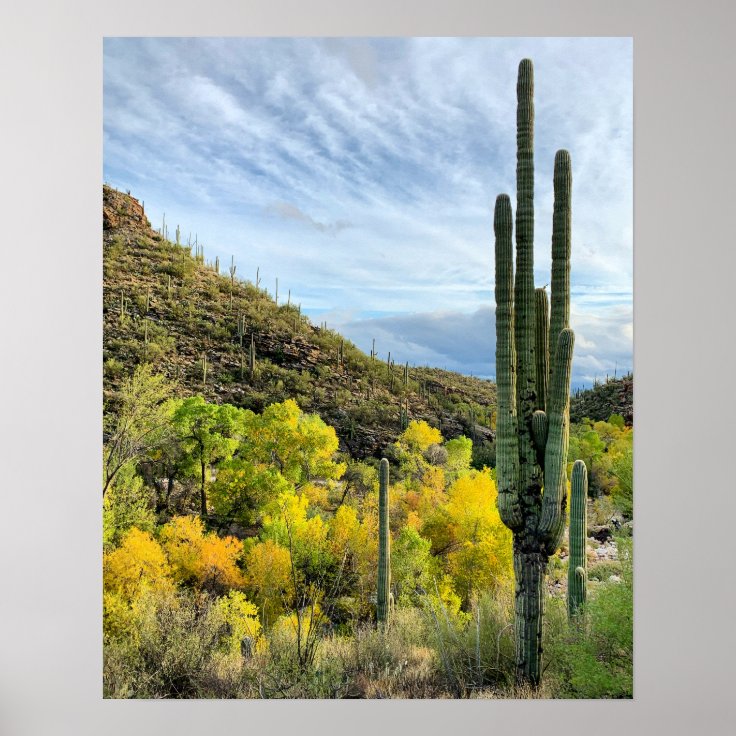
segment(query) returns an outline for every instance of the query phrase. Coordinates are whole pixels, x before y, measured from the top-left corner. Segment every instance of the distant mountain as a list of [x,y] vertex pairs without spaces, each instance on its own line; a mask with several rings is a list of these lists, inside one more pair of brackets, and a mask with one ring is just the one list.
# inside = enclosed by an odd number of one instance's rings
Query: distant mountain
[[[398,435],[407,419],[421,419],[439,428],[447,439],[462,434],[472,437],[478,448],[491,441],[495,435],[496,384],[438,369],[414,366],[388,365],[385,356],[368,356],[334,330],[314,326],[287,294],[270,295],[261,285],[240,279],[244,264],[236,264],[232,279],[228,264],[206,262],[200,245],[152,229],[139,200],[105,185],[103,189],[104,305],[104,394],[107,411],[115,412],[117,391],[137,364],[146,361],[178,383],[180,395],[202,394],[210,401],[231,403],[258,411],[270,403],[294,397],[304,411],[319,413],[338,433],[342,448],[358,458],[379,454]],[[255,371],[250,370],[251,343],[255,353]],[[248,264],[248,272],[256,275],[256,264]]]

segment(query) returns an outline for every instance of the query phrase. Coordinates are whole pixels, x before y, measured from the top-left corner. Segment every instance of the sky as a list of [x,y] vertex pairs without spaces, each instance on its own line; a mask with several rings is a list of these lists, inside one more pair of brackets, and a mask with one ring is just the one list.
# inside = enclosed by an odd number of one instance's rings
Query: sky
[[443,368],[486,378],[495,378],[493,207],[498,193],[508,193],[515,207],[516,127],[516,73],[521,58],[532,58],[535,71],[535,285],[549,284],[554,151],[566,147],[572,159],[571,325],[576,334],[572,382],[577,388],[632,369],[633,329],[633,44],[630,38],[485,38],[219,38],[107,38],[104,43],[104,181],[141,199],[154,227],[160,228],[164,214],[171,236],[178,223],[185,238],[196,233],[209,261],[218,256],[224,272],[234,256],[238,277],[254,281],[258,267],[262,285],[273,292],[278,277],[280,298],[290,296],[317,325],[325,321],[368,353],[375,338],[378,357]]

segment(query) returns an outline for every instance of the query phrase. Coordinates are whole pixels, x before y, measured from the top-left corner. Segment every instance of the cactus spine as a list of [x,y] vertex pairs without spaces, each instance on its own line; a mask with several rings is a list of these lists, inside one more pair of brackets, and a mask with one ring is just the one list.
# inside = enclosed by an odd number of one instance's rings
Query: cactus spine
[[569,619],[574,619],[578,614],[587,597],[587,571],[586,548],[587,527],[586,510],[587,491],[588,487],[586,464],[581,460],[576,460],[573,466],[571,477],[571,493],[569,535],[569,560],[567,602]]
[[[516,271],[514,275],[511,202],[507,194],[497,196],[494,217],[496,285],[496,375],[498,391],[497,452],[498,509],[504,523],[513,533],[515,601],[516,668],[518,680],[537,685],[541,679],[542,629],[545,578],[549,556],[558,548],[564,528],[566,497],[566,461],[569,433],[569,392],[574,334],[568,327],[569,309],[570,203],[571,178],[569,153],[560,150],[555,157],[551,316],[546,340],[546,297],[535,291],[533,279],[534,181],[533,140],[534,115],[532,62],[526,58],[520,62],[517,86],[517,162]],[[544,387],[544,375],[550,376]]]
[[390,541],[389,518],[389,464],[387,459],[383,458],[380,463],[379,476],[379,547],[378,570],[377,607],[377,623],[382,624],[388,623],[390,603]]

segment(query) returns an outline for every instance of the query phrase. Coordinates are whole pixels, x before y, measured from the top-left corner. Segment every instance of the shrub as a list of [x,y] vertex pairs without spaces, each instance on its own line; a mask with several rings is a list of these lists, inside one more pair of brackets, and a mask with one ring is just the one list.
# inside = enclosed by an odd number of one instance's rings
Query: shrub
[[105,641],[103,679],[105,697],[174,698],[238,697],[241,692],[242,659],[231,655],[232,626],[228,618],[233,613],[209,596],[184,592],[146,592],[139,599],[134,627],[120,637],[110,637]]
[[445,607],[434,599],[427,598],[424,614],[426,625],[430,632],[429,639],[436,653],[439,664],[438,673],[444,689],[456,697],[468,697],[473,693],[490,687],[495,689],[507,687],[514,683],[515,669],[515,652],[513,618],[513,594],[509,587],[479,594],[472,600],[470,614],[452,616]]
[[633,690],[633,597],[631,551],[630,539],[617,538],[621,562],[621,582],[603,582],[592,594],[584,608],[580,626],[568,627],[563,602],[554,600],[550,602],[548,620],[546,649],[550,658],[549,679],[554,697],[592,698],[631,698]]
[[603,581],[607,581],[611,576],[615,575],[620,576],[622,572],[622,566],[621,562],[613,560],[614,561],[603,561],[590,566],[588,570],[588,578],[594,580]]

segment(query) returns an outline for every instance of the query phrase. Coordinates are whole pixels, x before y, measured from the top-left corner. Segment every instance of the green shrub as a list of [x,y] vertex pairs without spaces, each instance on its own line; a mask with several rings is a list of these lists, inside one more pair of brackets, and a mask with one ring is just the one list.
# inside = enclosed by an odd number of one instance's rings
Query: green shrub
[[591,565],[588,569],[588,578],[592,580],[597,580],[603,582],[607,581],[612,575],[622,576],[622,564],[618,561],[612,560],[610,561],[604,561]]
[[591,594],[584,608],[580,626],[568,626],[562,602],[552,599],[548,608],[545,649],[550,661],[548,680],[555,697],[586,698],[631,698],[633,693],[633,596],[631,550],[631,540],[619,537],[617,541],[621,560],[621,582],[610,581],[600,584]]

